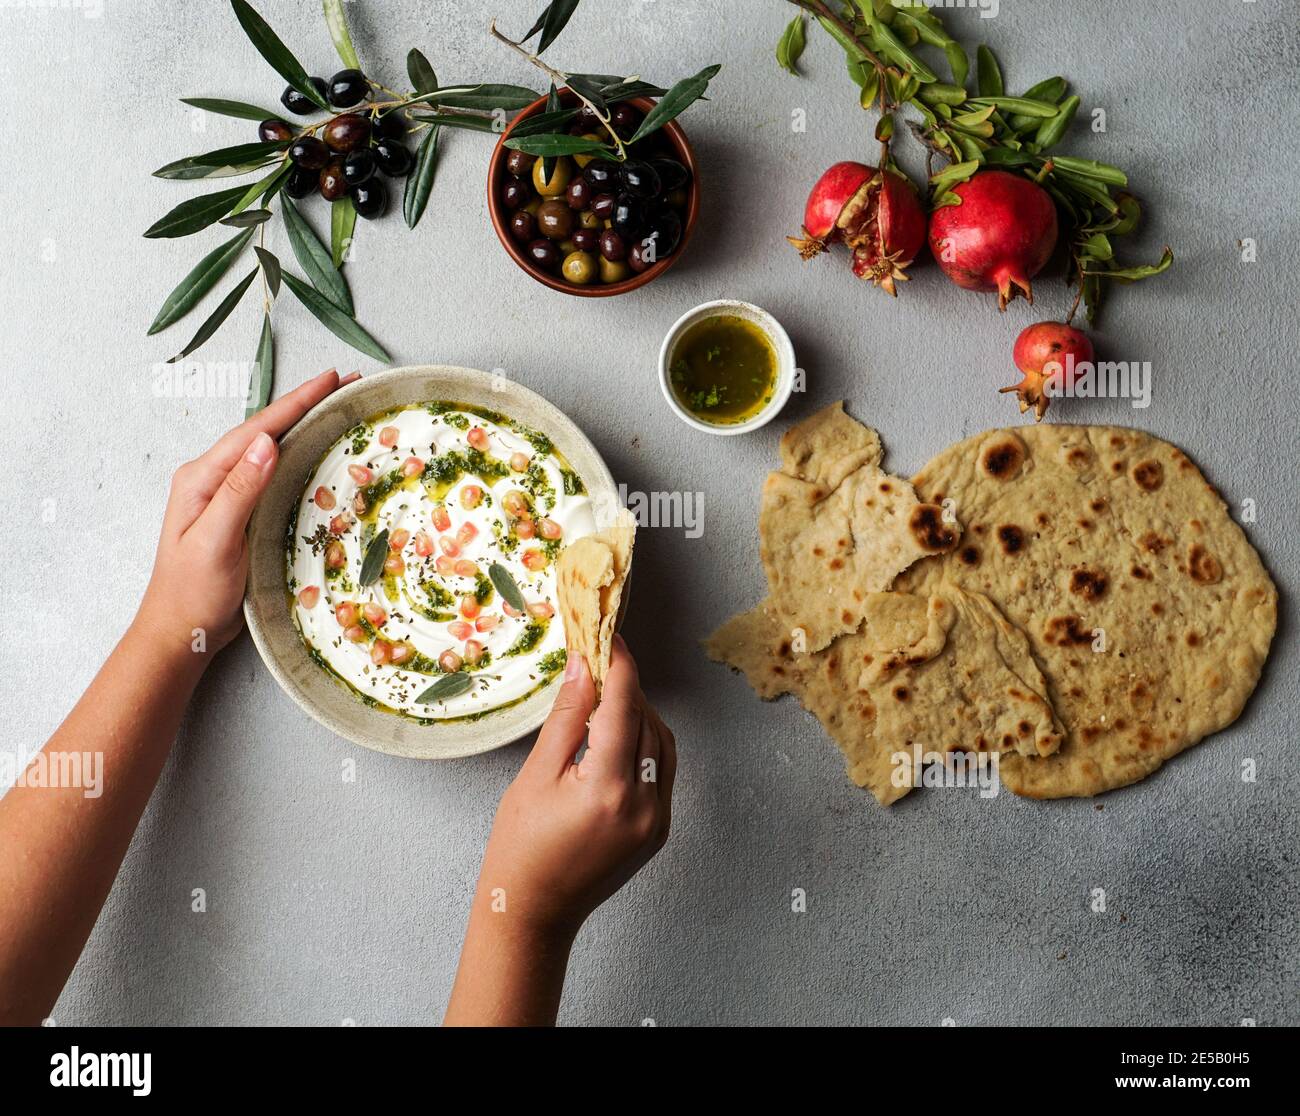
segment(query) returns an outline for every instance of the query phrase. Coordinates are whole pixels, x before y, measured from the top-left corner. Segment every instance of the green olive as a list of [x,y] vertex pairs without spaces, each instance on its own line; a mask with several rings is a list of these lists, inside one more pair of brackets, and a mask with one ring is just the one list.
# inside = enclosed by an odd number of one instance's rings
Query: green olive
[[535,216],[542,205],[543,199],[539,197],[535,197],[523,207],[523,210]]
[[603,228],[603,222],[592,210],[588,209],[583,211],[578,215],[579,227],[586,229],[598,230]]
[[589,285],[596,276],[597,270],[595,258],[591,254],[586,252],[576,251],[569,254],[564,260],[562,266],[562,273],[565,279],[576,285]]
[[600,278],[602,283],[617,283],[629,277],[630,269],[625,261],[609,261],[602,256],[599,261]]
[[564,194],[573,176],[573,162],[568,156],[556,158],[552,176],[548,182],[543,176],[545,160],[539,158],[533,165],[532,178],[534,187],[539,195],[545,198],[557,197]]
[[578,251],[577,246],[572,239],[566,239],[559,243],[559,249],[562,254],[566,256],[570,255]]
[[[575,161],[580,168],[585,168],[591,161],[597,157],[593,152],[592,154],[578,154],[573,157]],[[584,133],[580,138],[591,140],[597,142],[601,142],[601,137],[594,133]]]

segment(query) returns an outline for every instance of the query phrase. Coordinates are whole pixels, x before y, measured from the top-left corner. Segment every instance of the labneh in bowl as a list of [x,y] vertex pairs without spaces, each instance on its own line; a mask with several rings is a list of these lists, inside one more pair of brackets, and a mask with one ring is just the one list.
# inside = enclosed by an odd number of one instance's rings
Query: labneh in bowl
[[[494,148],[488,175],[488,208],[494,228],[503,246],[518,266],[538,282],[560,292],[581,297],[607,297],[626,293],[644,286],[664,274],[685,251],[699,215],[700,201],[699,173],[693,149],[685,133],[676,121],[672,121],[644,140],[662,154],[682,164],[690,175],[685,188],[686,202],[679,212],[681,223],[680,239],[673,251],[640,273],[633,273],[623,280],[608,283],[594,282],[581,286],[567,281],[557,269],[553,271],[539,266],[528,257],[526,243],[515,238],[509,225],[515,212],[503,201],[503,190],[511,175],[506,164],[512,150],[505,145],[520,123],[546,110],[546,98],[541,98],[517,114]],[[644,116],[657,103],[649,97],[634,97],[624,101]],[[565,87],[558,92],[563,109],[575,108],[582,102]],[[539,231],[534,239],[544,239]]]
[[387,754],[416,759],[449,759],[491,751],[539,729],[552,707],[561,681],[557,678],[520,701],[471,719],[426,723],[370,706],[313,660],[292,615],[286,564],[289,525],[321,457],[353,426],[382,412],[415,404],[444,401],[480,407],[500,413],[547,435],[587,486],[599,531],[611,525],[619,505],[613,478],[596,449],[572,421],[541,396],[501,376],[465,368],[435,365],[392,369],[365,378],[333,393],[305,416],[280,442],[280,459],[273,481],[256,509],[249,527],[250,566],[244,612],[255,646],[277,683],[307,714],[333,732],[361,746]]

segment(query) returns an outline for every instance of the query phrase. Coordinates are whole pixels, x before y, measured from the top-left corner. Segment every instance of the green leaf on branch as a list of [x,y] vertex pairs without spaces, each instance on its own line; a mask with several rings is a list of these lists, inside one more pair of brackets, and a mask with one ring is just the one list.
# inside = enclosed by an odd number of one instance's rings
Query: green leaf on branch
[[247,291],[258,273],[256,267],[227,295],[208,319],[204,322],[186,347],[175,356],[169,359],[167,363],[174,363],[191,354],[211,338],[225,321]]
[[282,217],[294,255],[306,273],[312,285],[343,312],[349,315],[355,313],[347,281],[334,264],[330,252],[320,240],[292,201],[285,197],[281,206]]
[[1081,102],[1080,96],[1072,95],[1063,102],[1053,117],[1043,122],[1036,133],[1034,140],[1040,151],[1045,151],[1060,141],[1065,135],[1073,121]]
[[380,361],[386,362],[390,359],[388,353],[350,316],[346,314],[313,287],[290,272],[283,273],[283,281],[293,294],[330,331],[353,348]]
[[944,47],[945,54],[950,68],[953,83],[960,86],[965,85],[969,72],[969,61],[965,51],[958,43],[953,42]]
[[165,179],[188,180],[227,176],[246,173],[264,166],[268,159],[281,152],[288,146],[287,142],[247,143],[177,160],[154,171],[152,176]]
[[276,119],[279,115],[279,111],[265,109],[247,103],[224,99],[196,97],[192,98],[181,98],[182,103],[211,113],[260,122],[269,119]]
[[628,143],[633,144],[643,139],[674,119],[706,92],[710,81],[720,72],[721,66],[717,64],[705,68],[691,78],[680,81],[670,88],[668,92],[646,115]]
[[245,413],[246,420],[265,408],[269,401],[274,377],[274,346],[270,314],[266,312],[255,359],[250,378]]
[[[353,238],[358,215],[351,197],[346,195],[331,205],[331,263],[337,275],[345,262],[347,253]],[[351,301],[349,297],[347,308],[351,313]]]
[[526,87],[506,84],[483,84],[471,87],[465,92],[452,92],[440,97],[436,90],[431,100],[437,104],[455,108],[489,111],[500,110],[514,112],[523,109],[538,99],[540,94]]
[[329,31],[337,52],[345,67],[361,70],[360,62],[350,35],[343,0],[323,0],[323,11]]
[[1056,168],[1074,174],[1096,179],[1111,185],[1120,186],[1128,185],[1127,175],[1120,169],[1094,160],[1063,156],[1052,156],[1052,161]]
[[1059,111],[1057,106],[1052,102],[1032,100],[1025,98],[998,96],[982,96],[971,100],[971,105],[988,106],[993,108],[1037,118],[1041,120],[1054,118]]
[[780,66],[792,75],[799,76],[797,64],[806,47],[806,35],[804,17],[802,12],[794,17],[783,32],[776,49],[776,58]]
[[1093,275],[1126,283],[1134,282],[1160,274],[1167,270],[1172,264],[1174,257],[1170,248],[1166,246],[1160,261],[1153,265],[1143,265],[1125,268],[1107,269],[1085,269],[1084,274],[1089,276]]
[[281,285],[282,273],[282,267],[277,256],[260,246],[255,246],[254,251],[260,263],[271,293],[272,298],[278,297]]
[[538,54],[545,51],[564,29],[578,5],[579,0],[553,0],[547,6],[522,41],[526,42],[540,31],[541,37],[537,49]]
[[413,88],[417,94],[429,94],[435,92],[438,87],[438,78],[433,68],[423,53],[417,49],[413,49],[408,52],[407,59],[407,72]]
[[512,126],[510,133],[512,137],[520,137],[556,131],[574,119],[578,112],[578,108],[560,110],[555,112],[542,112],[519,121]]
[[290,85],[309,99],[320,108],[328,111],[330,106],[326,100],[310,81],[307,72],[261,16],[244,0],[231,0],[236,17],[252,43],[263,57]]
[[147,238],[174,238],[189,235],[208,227],[230,212],[245,191],[245,187],[237,186],[232,188],[190,199],[178,205],[148,229],[143,235]]
[[244,249],[253,235],[253,231],[249,229],[216,248],[201,260],[169,295],[148,330],[148,335],[154,335],[188,314],[207,293],[217,284]]
[[980,44],[977,49],[977,88],[981,97],[1000,97],[1004,92],[1004,85],[1001,70],[994,54],[986,45]]
[[579,136],[572,136],[565,134],[544,134],[535,136],[513,137],[506,140],[505,147],[538,156],[549,157],[556,157],[568,155],[601,153],[612,155],[614,151],[604,142]]
[[249,210],[221,219],[220,224],[230,227],[239,228],[250,228],[268,221],[272,215],[270,210],[266,209]]
[[414,120],[450,127],[496,134],[499,130],[494,119],[486,116],[477,116],[460,113],[436,113],[412,114]]
[[431,192],[436,172],[439,151],[438,147],[439,127],[435,125],[430,127],[419,149],[413,170],[408,176],[403,200],[403,215],[408,228],[413,229],[417,226],[426,208]]

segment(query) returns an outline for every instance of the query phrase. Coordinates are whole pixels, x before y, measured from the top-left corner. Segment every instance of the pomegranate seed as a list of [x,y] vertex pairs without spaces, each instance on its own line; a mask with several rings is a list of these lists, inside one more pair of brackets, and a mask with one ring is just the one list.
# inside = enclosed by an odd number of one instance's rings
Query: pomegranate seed
[[350,628],[357,624],[358,616],[358,611],[354,603],[342,602],[335,607],[335,616],[338,623],[341,627]]
[[462,659],[455,651],[447,650],[440,655],[438,661],[440,667],[447,673],[454,673],[459,670],[462,665]]
[[438,573],[444,576],[452,576],[455,572],[455,567],[456,563],[450,558],[443,556],[439,556],[436,560],[435,565]]
[[460,606],[461,614],[467,619],[473,620],[479,615],[481,608],[476,596],[468,594],[461,597]]
[[351,626],[344,633],[344,637],[351,642],[360,643],[365,642],[367,638],[367,634],[363,628],[359,626]]
[[536,533],[536,525],[532,520],[524,519],[520,519],[515,524],[514,529],[518,538],[527,540],[535,537]]
[[326,567],[332,569],[342,569],[346,564],[346,551],[341,541],[335,540],[326,547],[324,557]]
[[367,467],[353,464],[348,467],[349,476],[359,485],[368,485],[373,481],[374,477],[372,470]]
[[312,609],[319,603],[321,591],[318,586],[307,586],[300,591],[297,599],[302,606],[307,609]]
[[494,614],[486,614],[478,617],[475,623],[475,630],[480,633],[485,633],[494,629],[500,623],[500,617]]
[[367,603],[363,606],[362,611],[367,621],[377,628],[381,626],[387,621],[387,613],[380,605],[373,603]]
[[371,662],[377,665],[381,665],[389,661],[392,651],[391,645],[385,641],[381,640],[377,640],[371,648],[370,654]]
[[470,624],[463,621],[456,621],[449,624],[447,629],[449,634],[455,639],[460,640],[468,638],[473,632],[473,628]]
[[518,472],[526,472],[530,464],[530,458],[525,454],[521,452],[516,452],[511,455],[509,463],[512,470]]
[[380,430],[378,437],[379,443],[387,448],[391,448],[396,445],[399,436],[399,432],[397,428],[393,426],[386,426]]
[[414,537],[415,542],[414,544],[416,554],[421,557],[428,557],[433,554],[434,548],[434,543],[432,538],[425,530],[419,530]]
[[432,514],[432,523],[436,530],[440,532],[450,529],[451,523],[450,517],[445,507],[438,507]]
[[405,565],[403,560],[399,555],[391,554],[385,561],[383,567],[385,573],[392,575],[399,575],[403,573],[405,569]]
[[555,610],[552,605],[547,602],[535,602],[528,605],[528,613],[535,618],[548,619],[553,618],[555,614]]
[[503,611],[508,617],[517,618],[521,617],[524,614],[515,609],[507,602],[502,601],[502,607]]
[[481,658],[485,649],[483,644],[475,640],[466,640],[464,651],[464,659],[471,664],[477,663]]
[[555,521],[548,518],[543,518],[537,521],[537,529],[543,539],[552,540],[552,541],[560,539],[562,535],[562,527]]
[[477,577],[479,574],[479,567],[473,562],[466,559],[455,560],[453,570],[458,576],[467,577]]
[[399,528],[391,533],[389,544],[389,548],[393,551],[400,551],[410,539],[411,536],[409,530]]
[[526,551],[522,557],[521,561],[525,568],[532,572],[536,572],[545,568],[547,564],[547,559],[545,554],[541,551],[535,549]]
[[413,456],[406,459],[401,468],[402,475],[407,478],[411,478],[420,474],[424,471],[425,463],[422,459]]
[[314,502],[321,510],[328,511],[334,509],[337,503],[335,495],[331,490],[324,486],[319,486],[315,491],[313,498]]
[[528,504],[526,496],[517,490],[510,490],[502,499],[502,508],[507,514],[517,517],[528,514]]
[[395,664],[399,664],[410,658],[413,653],[413,648],[408,644],[399,642],[391,645],[390,657],[390,661]]
[[483,495],[483,490],[480,486],[474,485],[467,485],[460,490],[459,501],[462,508],[469,510],[478,506],[481,502]]
[[467,522],[458,529],[456,537],[459,545],[463,547],[468,545],[478,534],[478,529],[471,523]]
[[467,442],[473,448],[482,451],[486,451],[489,446],[489,438],[487,433],[482,427],[471,427],[467,434]]
[[358,490],[354,495],[352,502],[353,511],[359,516],[364,516],[368,510],[368,506],[362,492]]
[[330,533],[336,536],[340,536],[348,531],[353,521],[351,514],[345,511],[331,518],[329,525],[329,529]]
[[439,545],[445,555],[454,558],[460,554],[460,547],[452,540],[445,537],[439,538]]

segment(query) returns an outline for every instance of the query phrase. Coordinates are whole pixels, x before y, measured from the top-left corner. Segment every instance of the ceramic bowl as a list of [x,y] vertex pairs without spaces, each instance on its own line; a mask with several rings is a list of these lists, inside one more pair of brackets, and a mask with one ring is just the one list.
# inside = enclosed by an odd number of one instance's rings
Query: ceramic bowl
[[250,568],[244,610],[251,636],[265,664],[282,689],[310,716],[335,733],[366,748],[406,758],[443,759],[473,755],[501,747],[537,729],[549,713],[560,685],[557,680],[518,704],[494,712],[476,721],[424,725],[398,715],[370,708],[312,661],[292,618],[286,584],[286,535],[292,513],[320,458],[348,428],[380,412],[415,403],[444,400],[488,407],[547,434],[583,479],[592,497],[598,530],[609,526],[619,505],[613,479],[598,452],[577,426],[546,399],[504,377],[466,368],[434,365],[394,369],[371,375],[333,393],[307,414],[281,441],[279,465],[271,485],[257,507],[249,526]]

